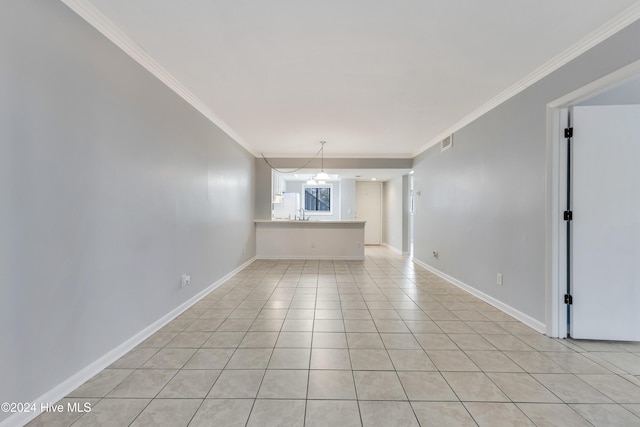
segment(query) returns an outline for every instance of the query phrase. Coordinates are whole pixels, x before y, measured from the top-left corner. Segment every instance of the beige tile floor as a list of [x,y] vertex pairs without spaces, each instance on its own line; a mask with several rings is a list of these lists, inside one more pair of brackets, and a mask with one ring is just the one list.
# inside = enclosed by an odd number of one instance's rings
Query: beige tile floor
[[45,413],[33,421],[31,426],[310,426],[592,426],[640,426],[640,343],[589,342],[550,339],[385,248],[366,248],[366,261],[256,261],[218,288],[123,357],[70,394],[64,401],[93,404],[91,413]]

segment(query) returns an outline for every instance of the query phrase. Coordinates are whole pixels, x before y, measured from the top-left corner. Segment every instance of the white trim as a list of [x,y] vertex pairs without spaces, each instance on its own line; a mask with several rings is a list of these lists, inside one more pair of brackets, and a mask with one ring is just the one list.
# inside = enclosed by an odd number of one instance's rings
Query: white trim
[[260,260],[309,260],[363,260],[366,258],[363,256],[335,256],[331,255],[323,256],[318,256],[292,255],[281,256],[259,256],[255,259]]
[[[386,160],[391,159],[413,159],[415,155],[408,153],[365,153],[367,152],[359,153],[338,153],[334,152],[329,154],[325,153],[324,155],[324,159],[354,159],[358,160],[367,159],[382,159]],[[264,152],[263,155],[268,158],[276,158],[289,159],[287,158],[302,159],[309,159],[309,152],[288,153],[276,152]],[[410,168],[402,168],[406,170]],[[331,167],[326,169],[332,169]]]
[[546,105],[550,108],[555,108],[566,107],[570,105],[579,103],[587,99],[601,94],[615,87],[623,84],[637,77],[640,73],[640,60],[637,60],[615,71],[592,82],[561,97],[554,100]]
[[566,125],[566,112],[569,107],[591,97],[602,93],[626,82],[640,75],[640,59],[620,69],[550,102],[547,107],[546,204],[547,208],[546,229],[546,247],[545,251],[546,263],[546,309],[547,332],[549,336],[563,338],[567,336],[567,319],[563,296],[565,292],[566,263],[565,259],[566,249],[566,236],[563,225],[564,221],[561,217],[566,197],[565,179],[567,158],[566,146],[562,142],[562,130]]
[[403,251],[387,243],[382,243],[382,247],[383,246],[392,251],[400,255],[405,255],[408,253],[403,253]]
[[36,412],[17,413],[0,422],[0,427],[7,427],[25,424],[40,415],[40,403],[56,403],[78,387],[99,373],[163,327],[208,294],[256,260],[255,256],[241,265],[164,316],[151,324],[124,342],[79,371],[33,401],[36,408]]
[[561,172],[566,171],[567,155],[567,144],[562,144],[563,139],[560,130],[567,127],[568,113],[566,108],[554,109],[547,106],[546,190],[545,247],[545,275],[546,279],[545,294],[545,318],[547,327],[546,334],[551,337],[564,338],[567,334],[567,318],[559,289],[564,295],[566,272],[566,265],[562,259],[566,253],[566,243],[564,237],[565,230],[564,221],[561,214],[566,208],[566,175]]
[[97,8],[87,0],[61,0],[64,4],[77,14],[133,59],[177,94],[240,145],[257,158],[257,153],[228,125],[224,121],[211,111],[207,105],[199,99],[129,37]]
[[433,146],[438,144],[449,135],[454,133],[477,119],[483,115],[568,63],[614,34],[620,31],[640,18],[640,1],[634,4],[573,45],[566,49],[510,87],[497,95],[486,103],[447,129],[437,135],[412,155],[416,157]]
[[545,325],[541,322],[500,301],[480,291],[475,288],[460,281],[448,275],[421,261],[416,258],[412,258],[413,262],[446,280],[456,286],[475,296],[516,319],[542,334],[545,334]]

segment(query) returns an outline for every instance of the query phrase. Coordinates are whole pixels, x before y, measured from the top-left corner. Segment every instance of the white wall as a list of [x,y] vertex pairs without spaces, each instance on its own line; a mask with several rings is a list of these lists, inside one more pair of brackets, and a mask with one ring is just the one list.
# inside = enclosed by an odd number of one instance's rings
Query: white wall
[[[453,147],[442,153],[436,146],[416,158],[414,164],[415,190],[422,193],[416,199],[414,241],[415,258],[523,314],[525,320],[538,327],[545,321],[545,221],[547,217],[546,198],[546,104],[640,58],[637,42],[640,38],[640,23],[636,22],[455,133]],[[504,273],[504,286],[496,285],[496,273]],[[434,250],[440,253],[439,260],[431,257]]]
[[344,178],[340,180],[340,191],[341,195],[340,206],[340,220],[355,220],[355,210],[356,188],[356,183],[355,179],[348,178]]
[[[44,394],[171,311],[255,255],[254,200],[254,157],[58,1],[14,0],[3,2],[0,24],[0,248],[0,401],[29,402]],[[191,287],[179,288],[181,272],[192,274]],[[1,421],[10,414],[0,414]]]
[[364,260],[364,230],[365,224],[360,222],[306,221],[268,221],[256,223],[256,242],[258,259],[321,259]]
[[403,176],[398,176],[383,183],[383,239],[383,243],[397,251],[402,253],[403,243]]

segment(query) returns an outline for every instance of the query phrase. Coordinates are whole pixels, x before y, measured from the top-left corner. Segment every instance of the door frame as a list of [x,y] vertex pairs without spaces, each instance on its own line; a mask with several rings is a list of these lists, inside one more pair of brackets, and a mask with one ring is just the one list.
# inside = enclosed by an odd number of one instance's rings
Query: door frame
[[565,209],[567,193],[566,183],[567,165],[567,147],[563,133],[568,121],[568,112],[571,106],[623,84],[640,75],[640,59],[624,67],[548,103],[546,109],[547,120],[546,157],[546,181],[545,256],[545,302],[545,315],[546,335],[551,337],[566,338],[568,334],[567,321],[567,313],[564,297],[566,290],[567,264],[566,259],[567,243],[563,213]]

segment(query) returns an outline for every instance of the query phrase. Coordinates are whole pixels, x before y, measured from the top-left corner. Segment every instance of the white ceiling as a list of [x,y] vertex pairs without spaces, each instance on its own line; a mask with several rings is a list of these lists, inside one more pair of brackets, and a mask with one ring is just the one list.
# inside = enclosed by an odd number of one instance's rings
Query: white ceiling
[[254,152],[273,157],[309,156],[317,151],[321,140],[326,141],[325,157],[412,157],[469,115],[589,35],[636,3],[632,0],[320,0],[62,0],[68,3],[91,3],[224,122]]

